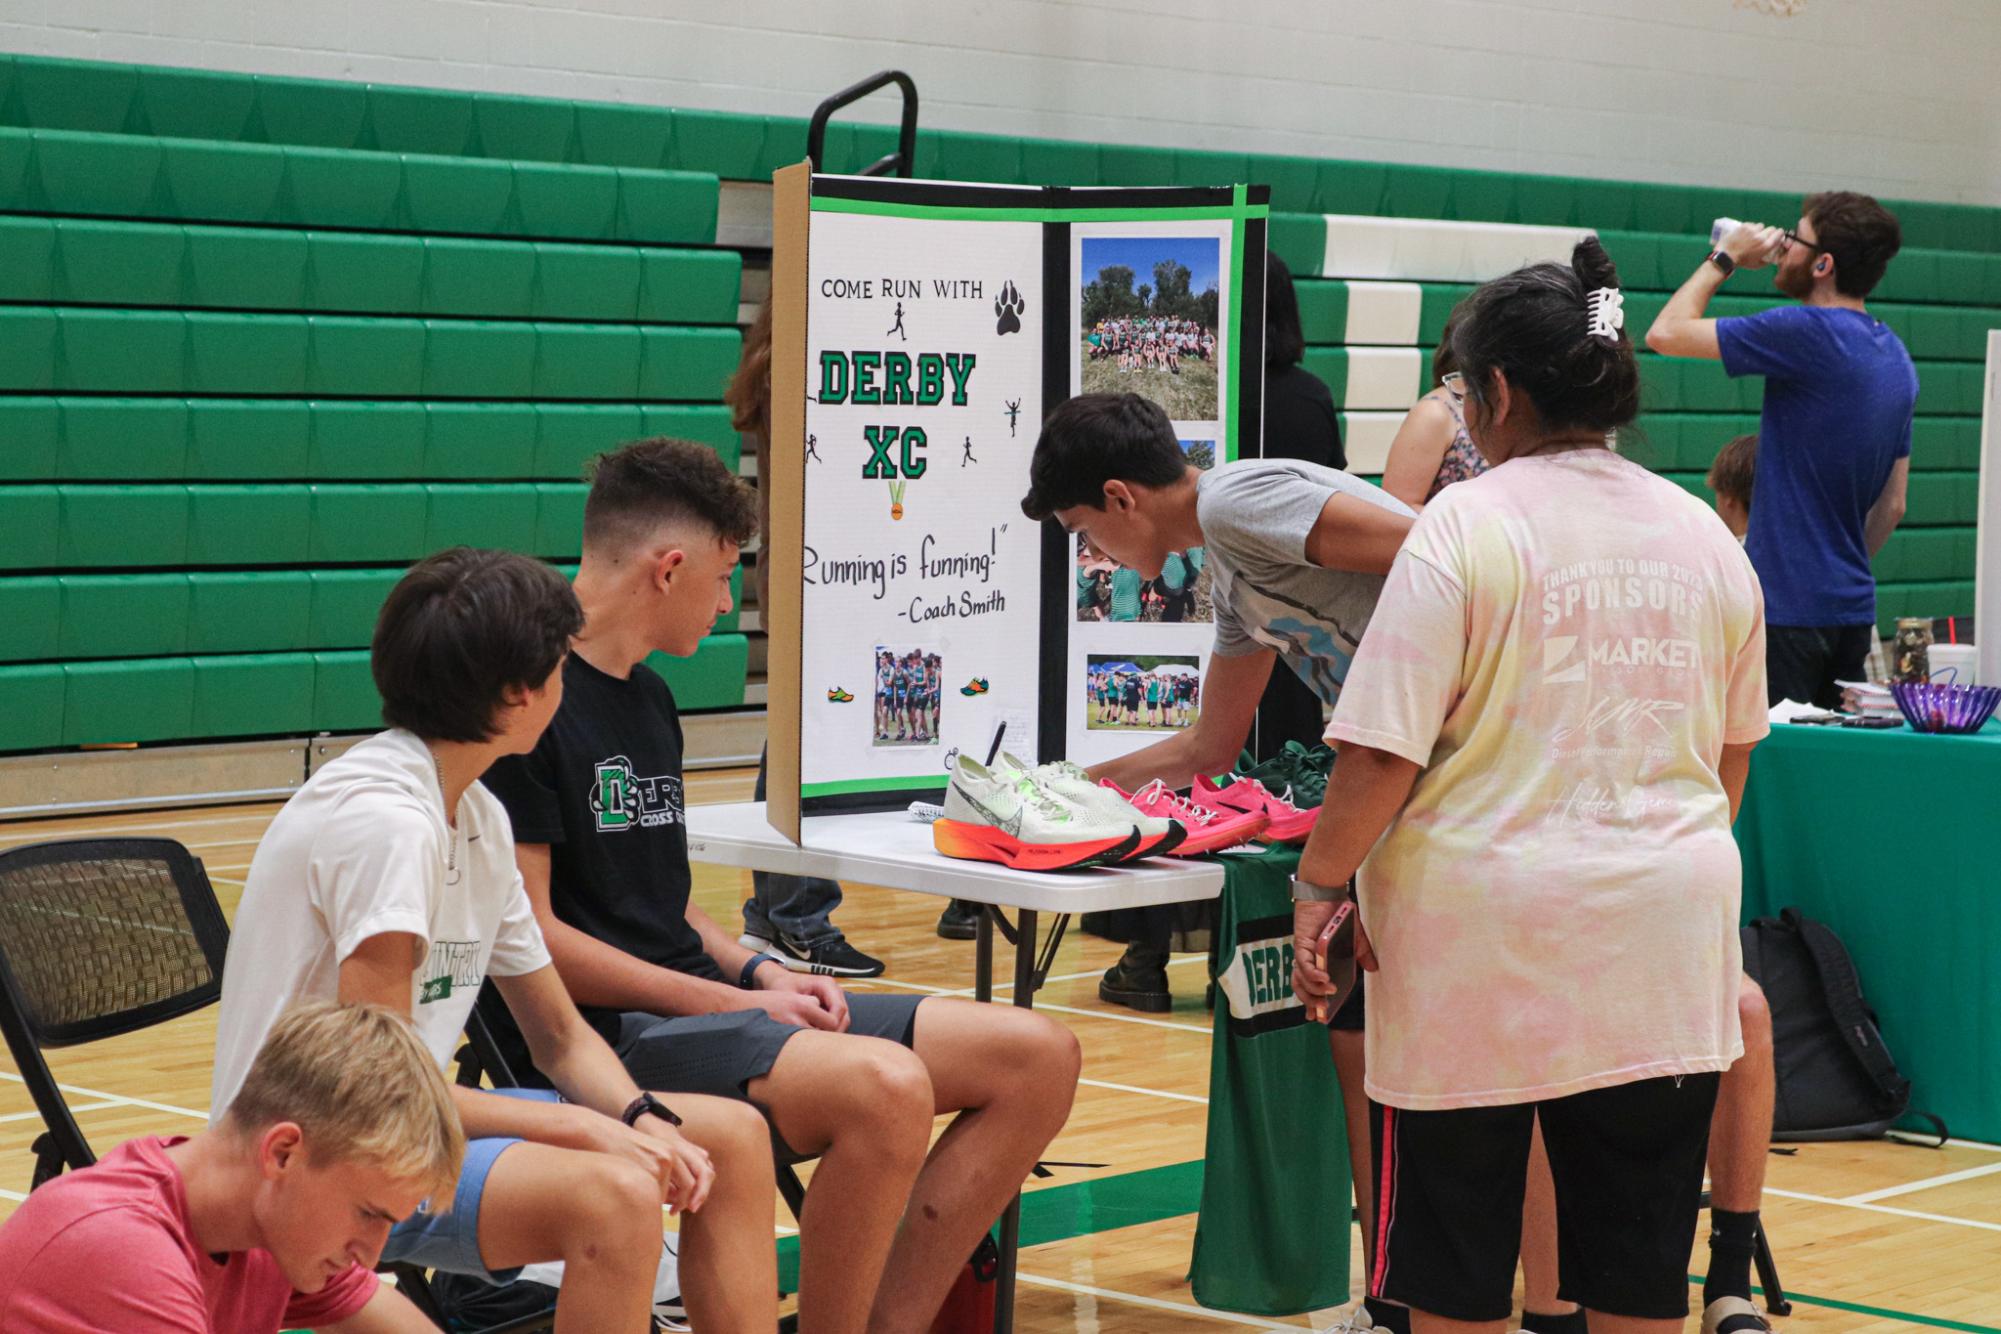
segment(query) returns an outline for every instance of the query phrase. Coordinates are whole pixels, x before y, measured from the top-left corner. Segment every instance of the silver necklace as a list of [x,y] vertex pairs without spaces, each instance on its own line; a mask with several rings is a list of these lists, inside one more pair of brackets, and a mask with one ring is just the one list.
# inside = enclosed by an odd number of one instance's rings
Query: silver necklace
[[[446,814],[448,833],[447,866],[446,885],[456,884],[458,879],[456,860],[459,830],[453,813],[447,805]],[[442,763],[434,749],[429,752],[433,761],[442,803],[448,802]]]

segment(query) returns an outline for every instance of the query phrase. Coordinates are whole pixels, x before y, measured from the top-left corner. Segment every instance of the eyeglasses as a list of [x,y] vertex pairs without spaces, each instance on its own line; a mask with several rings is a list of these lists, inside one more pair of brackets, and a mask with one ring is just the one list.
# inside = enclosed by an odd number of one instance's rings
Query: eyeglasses
[[1440,383],[1453,398],[1463,400],[1466,392],[1465,380],[1461,372],[1453,371],[1440,377]]
[[1782,235],[1788,244],[1799,244],[1822,253],[1831,253],[1830,248],[1820,243],[1803,238],[1794,231],[1782,231]]

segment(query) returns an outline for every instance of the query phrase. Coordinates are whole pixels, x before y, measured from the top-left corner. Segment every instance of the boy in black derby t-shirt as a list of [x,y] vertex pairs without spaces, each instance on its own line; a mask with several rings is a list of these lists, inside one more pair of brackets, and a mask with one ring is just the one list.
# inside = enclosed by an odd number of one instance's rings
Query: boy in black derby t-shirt
[[[485,782],[509,810],[523,879],[559,971],[573,997],[646,1087],[744,1098],[763,1109],[785,1147],[820,1159],[801,1223],[800,1308],[807,1326],[823,1333],[918,1334],[928,1328],[959,1269],[1067,1118],[1081,1057],[1069,1030],[1027,1010],[935,997],[847,995],[832,978],[790,972],[775,959],[749,951],[690,898],[681,729],[670,688],[642,662],[653,651],[689,656],[730,603],[740,545],[756,530],[756,496],[705,446],[659,438],[627,445],[597,459],[585,511],[583,553],[575,585],[586,619],[563,671],[564,701],[534,751],[490,770]],[[927,1154],[934,1115],[957,1117]]]

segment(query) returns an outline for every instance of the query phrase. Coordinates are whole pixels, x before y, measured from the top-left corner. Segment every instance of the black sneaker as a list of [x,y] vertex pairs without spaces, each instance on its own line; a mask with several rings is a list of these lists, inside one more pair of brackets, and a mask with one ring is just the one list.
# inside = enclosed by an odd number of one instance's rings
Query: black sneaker
[[856,949],[843,937],[837,937],[809,948],[789,939],[781,932],[777,933],[764,952],[777,959],[790,971],[839,977],[870,978],[882,975],[886,968],[882,962]]
[[481,1278],[435,1270],[427,1280],[431,1295],[454,1329],[486,1329],[542,1315],[553,1315],[559,1293],[556,1287],[522,1279],[497,1287]]
[[953,898],[941,915],[936,926],[936,933],[941,938],[951,940],[973,940],[977,938],[977,930],[981,909],[978,905]]
[[1165,957],[1129,947],[1121,961],[1106,973],[1099,984],[1099,995],[1104,1001],[1148,1013],[1168,1012],[1173,1006],[1165,968]]

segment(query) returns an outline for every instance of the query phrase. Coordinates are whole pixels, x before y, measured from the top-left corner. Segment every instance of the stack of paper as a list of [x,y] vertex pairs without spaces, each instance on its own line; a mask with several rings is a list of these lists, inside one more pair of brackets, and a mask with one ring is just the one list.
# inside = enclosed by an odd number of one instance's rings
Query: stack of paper
[[1843,691],[1843,711],[1871,717],[1901,718],[1901,712],[1888,686],[1871,683],[1839,681]]

